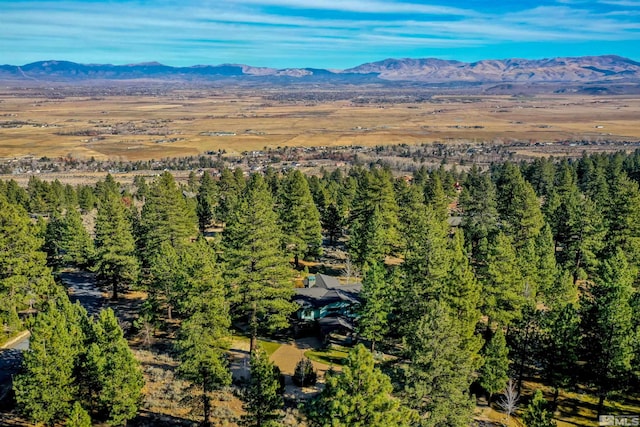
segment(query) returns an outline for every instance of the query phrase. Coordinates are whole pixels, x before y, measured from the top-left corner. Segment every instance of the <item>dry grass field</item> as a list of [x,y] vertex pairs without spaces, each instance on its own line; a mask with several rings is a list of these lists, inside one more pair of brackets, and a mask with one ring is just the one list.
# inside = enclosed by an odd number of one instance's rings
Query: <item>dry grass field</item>
[[[330,96],[313,100],[282,97],[283,101],[274,100],[273,90],[215,90],[175,89],[157,92],[145,91],[139,95],[47,96],[45,88],[36,93],[28,90],[0,89],[0,158],[35,156],[136,160],[195,155],[209,151],[225,150],[230,153],[288,146],[316,146],[406,144],[461,141],[539,141],[588,140],[593,141],[640,140],[640,96],[541,95],[528,97],[436,95],[419,102],[393,102],[384,99],[384,91],[366,103],[357,102],[358,92],[354,91],[354,99],[334,100]],[[390,100],[394,91],[389,90]]]

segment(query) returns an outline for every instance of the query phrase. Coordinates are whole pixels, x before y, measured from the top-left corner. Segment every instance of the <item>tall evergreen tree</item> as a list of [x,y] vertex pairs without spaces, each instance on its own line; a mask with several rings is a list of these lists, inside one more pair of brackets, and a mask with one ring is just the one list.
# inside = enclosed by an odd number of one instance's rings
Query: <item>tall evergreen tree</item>
[[65,227],[64,218],[61,213],[53,213],[46,225],[43,248],[47,255],[47,264],[54,270],[58,270],[63,264],[62,258],[64,251],[62,248],[62,234]]
[[289,264],[281,249],[282,234],[277,222],[277,215],[273,209],[273,199],[261,175],[253,175],[239,204],[230,217],[223,234],[224,258],[226,262],[226,276],[229,287],[228,291],[232,315],[247,318],[251,335],[251,350],[255,349],[258,333],[261,328],[273,330],[288,326],[288,316],[297,309],[297,305],[289,300],[293,294],[293,283]]
[[93,257],[93,241],[83,224],[82,219],[78,211],[74,208],[69,208],[63,217],[62,213],[52,215],[46,226],[44,250],[46,251],[49,264],[52,268],[57,269],[66,265],[71,265],[83,268],[88,266]]
[[496,184],[498,192],[497,197],[498,203],[497,207],[506,233],[513,236],[516,247],[518,248],[530,239],[535,239],[544,225],[544,220],[538,199],[531,185],[524,180],[518,167],[511,163],[507,162],[500,168]]
[[451,308],[454,314],[463,324],[466,331],[463,335],[469,337],[473,335],[476,325],[480,318],[480,313],[478,308],[480,304],[481,292],[481,287],[471,267],[469,259],[464,248],[464,239],[462,230],[458,230],[455,234],[453,238],[450,242],[450,269],[445,280],[446,285],[440,298],[443,301]]
[[185,304],[186,319],[182,321],[177,347],[181,363],[178,370],[180,376],[192,382],[199,389],[204,411],[204,424],[209,426],[211,413],[210,398],[212,392],[230,384],[231,376],[226,363],[225,352],[228,347],[230,320],[224,289],[219,272],[215,264],[215,255],[206,242],[201,238],[190,247],[185,260],[187,281],[183,294],[187,300]]
[[[403,228],[403,235],[405,243],[405,260],[401,267],[405,277],[405,285],[400,289],[402,303],[399,321],[401,329],[406,326],[411,327],[415,320],[421,318],[424,313],[424,304],[431,299],[438,299],[444,295],[448,286],[447,281],[451,267],[451,257],[447,224],[439,219],[432,207],[417,202],[409,215],[405,217],[407,222]],[[412,304],[405,303],[412,300]]]
[[410,363],[406,372],[406,392],[409,405],[422,414],[422,426],[467,426],[471,421],[475,404],[469,393],[469,389],[480,363],[479,351],[481,342],[477,337],[468,337],[468,326],[456,316],[444,302],[430,301],[423,316],[417,323],[414,333],[409,337],[404,338]]
[[614,175],[610,181],[610,193],[605,211],[605,216],[608,226],[608,232],[606,238],[608,253],[613,254],[619,248],[623,250],[627,258],[634,266],[640,266],[640,190],[637,183],[631,180],[622,172]]
[[262,348],[258,348],[252,353],[250,365],[251,373],[249,383],[244,394],[244,408],[247,413],[244,420],[246,426],[265,427],[274,427],[278,425],[277,421],[282,418],[282,411],[284,404],[283,398],[279,391],[280,387],[279,372],[269,359],[267,354]]
[[133,182],[135,187],[136,187],[135,196],[138,200],[144,201],[147,196],[149,191],[149,187],[144,176],[140,175],[136,175]]
[[179,305],[183,298],[186,291],[187,272],[185,263],[186,247],[182,246],[176,249],[167,241],[161,243],[157,251],[154,253],[149,261],[149,270],[150,280],[148,285],[150,300],[154,307],[166,309],[166,315],[168,320],[172,320],[174,308]]
[[6,185],[5,192],[6,200],[11,204],[20,206],[26,210],[28,209],[28,200],[29,196],[25,189],[17,184],[16,180],[10,179],[12,180],[6,181]]
[[242,193],[245,187],[244,177],[240,174],[234,174],[230,169],[224,168],[221,172],[220,180],[218,182],[220,197],[219,202],[216,208],[216,216],[221,222],[226,223],[229,219],[231,214],[236,209]]
[[[396,202],[390,172],[380,169],[375,169],[371,171],[362,171],[358,181],[358,187],[351,211],[349,222],[350,237],[348,246],[356,263],[361,266],[368,261],[367,256],[373,252],[369,248],[372,229],[383,239],[375,243],[381,247],[375,250],[385,255],[390,254],[399,243],[398,224],[398,206]],[[380,225],[372,226],[371,218],[377,210],[377,217],[376,222]]]
[[296,266],[299,266],[299,256],[316,256],[320,254],[322,242],[320,215],[311,195],[306,178],[300,171],[294,170],[285,176],[280,189],[280,202],[279,210],[281,225],[284,235],[284,242],[286,249],[294,255]]
[[491,246],[487,261],[486,270],[480,274],[480,279],[483,286],[483,293],[482,312],[489,318],[488,327],[490,327],[493,321],[505,327],[512,321],[520,316],[520,312],[525,300],[525,292],[523,280],[519,267],[516,254],[511,240],[505,234],[499,234]]
[[147,262],[161,247],[162,242],[169,242],[174,248],[184,244],[197,235],[197,221],[195,213],[183,195],[181,190],[177,185],[172,175],[168,172],[164,172],[150,187],[141,215],[141,225],[144,261]]
[[463,212],[462,227],[466,237],[471,244],[472,260],[474,264],[482,264],[486,259],[489,243],[492,238],[496,233],[498,228],[498,216],[496,196],[496,189],[489,173],[483,173],[474,166],[468,174],[459,199],[459,205]]
[[136,282],[139,270],[139,265],[135,253],[135,244],[132,232],[132,227],[129,221],[126,209],[119,195],[107,191],[101,200],[96,220],[95,233],[96,261],[95,268],[101,280],[112,287],[112,299],[117,299],[119,290]]
[[391,396],[392,388],[390,379],[375,366],[373,356],[362,345],[358,345],[350,352],[341,373],[328,372],[325,378],[326,385],[323,391],[309,403],[306,411],[311,425],[317,427],[398,427],[415,425],[418,419],[415,413],[401,406],[400,401]]
[[390,286],[386,283],[385,270],[383,265],[376,263],[366,266],[364,279],[362,285],[361,297],[363,301],[358,322],[359,332],[361,336],[371,342],[371,352],[375,351],[375,345],[383,340],[389,331],[390,327],[389,322],[389,317],[391,310],[391,303]]
[[342,231],[342,218],[339,211],[337,207],[334,203],[331,203],[326,209],[322,218],[322,225],[326,232],[329,238],[329,244],[332,245],[336,243],[336,239],[341,235]]
[[197,206],[196,211],[198,218],[198,222],[201,233],[204,233],[205,229],[209,226],[214,219],[219,196],[218,193],[218,188],[211,175],[205,170],[200,180],[200,184],[197,195]]
[[480,378],[480,385],[488,392],[490,401],[494,394],[504,389],[509,379],[508,375],[509,361],[508,356],[509,352],[504,334],[499,328],[486,344],[482,352],[484,362],[479,372]]
[[431,206],[436,214],[436,217],[441,221],[446,221],[448,214],[448,199],[439,174],[435,172],[431,174],[431,180],[425,184],[425,202]]
[[19,329],[18,310],[29,308],[39,308],[41,304],[49,296],[55,293],[55,287],[50,269],[46,265],[46,254],[41,251],[42,241],[37,235],[37,230],[32,224],[29,217],[22,207],[8,202],[4,196],[0,194],[0,301],[0,326],[3,332],[13,333]]
[[78,203],[82,213],[86,213],[94,209],[97,205],[98,200],[93,188],[87,185],[78,186],[77,191],[78,199]]
[[79,212],[74,208],[69,208],[66,212],[64,219],[64,226],[61,243],[64,253],[62,257],[63,262],[68,265],[72,265],[81,268],[86,268],[90,263],[94,255],[94,248],[93,241],[83,223]]
[[70,321],[54,300],[50,300],[42,311],[29,322],[28,326],[31,333],[29,350],[25,352],[23,364],[23,373],[16,377],[13,386],[19,411],[36,423],[51,425],[66,418],[71,413],[73,404],[77,391],[74,374],[76,360],[78,355],[81,335],[74,333],[73,329],[79,327]]
[[88,375],[94,379],[93,383],[98,385],[99,389],[94,391],[97,397],[97,410],[111,425],[126,425],[126,421],[132,419],[137,413],[141,400],[144,382],[141,369],[138,362],[133,355],[124,337],[123,332],[113,311],[109,308],[101,311],[96,321],[92,323],[92,330],[88,339],[90,344],[87,350],[87,361]]
[[546,312],[541,321],[540,341],[538,358],[541,362],[542,368],[542,376],[553,389],[554,394],[552,403],[555,408],[561,387],[565,388],[575,383],[576,378],[578,355],[580,340],[580,319],[576,308],[571,304],[566,304],[565,306]]
[[631,302],[634,289],[632,285],[635,275],[634,267],[630,266],[622,250],[618,249],[614,255],[602,264],[597,282],[591,286],[588,293],[583,294],[582,305],[582,320],[583,354],[586,360],[586,378],[596,389],[598,397],[598,416],[602,413],[606,398],[613,392],[624,388],[631,374],[632,363],[637,336],[633,328]]
[[596,275],[600,257],[599,255],[605,247],[605,236],[607,232],[606,223],[600,208],[588,197],[583,197],[575,204],[568,203],[563,207],[565,222],[557,237],[558,243],[562,250],[558,254],[558,262],[571,273],[575,281],[580,277],[592,276]]

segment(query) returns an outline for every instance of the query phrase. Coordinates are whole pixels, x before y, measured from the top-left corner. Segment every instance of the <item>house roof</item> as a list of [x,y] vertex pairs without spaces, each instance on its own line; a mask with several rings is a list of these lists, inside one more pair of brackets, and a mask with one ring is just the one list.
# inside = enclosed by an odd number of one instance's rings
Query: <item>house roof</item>
[[350,331],[354,331],[354,324],[341,317],[326,317],[318,320],[318,325],[323,335],[326,335],[334,331],[341,329],[345,329]]
[[301,305],[311,306],[317,308],[341,301],[352,303],[356,303],[360,301],[359,296],[362,286],[361,284],[341,285],[336,277],[321,274],[317,274],[315,285],[309,288],[295,288],[296,293],[293,299]]
[[339,281],[337,277],[320,274],[316,274],[316,280],[315,287],[323,288],[328,289],[332,289],[337,288],[341,286]]

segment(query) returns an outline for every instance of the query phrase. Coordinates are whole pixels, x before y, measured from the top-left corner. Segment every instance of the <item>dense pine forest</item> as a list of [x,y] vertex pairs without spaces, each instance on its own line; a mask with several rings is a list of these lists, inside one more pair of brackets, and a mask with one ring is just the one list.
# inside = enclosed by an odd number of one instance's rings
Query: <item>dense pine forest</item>
[[[573,391],[592,397],[592,416],[640,410],[640,152],[587,155],[577,160],[541,159],[532,162],[493,164],[490,169],[421,168],[410,176],[397,177],[383,164],[326,171],[315,177],[293,170],[247,174],[240,169],[192,173],[187,182],[178,184],[170,172],[119,184],[109,175],[97,184],[73,186],[31,178],[25,189],[13,181],[0,181],[0,338],[4,341],[26,329],[31,332],[30,348],[25,352],[20,373],[13,378],[12,409],[30,422],[48,425],[88,426],[95,422],[121,426],[137,418],[145,389],[142,369],[130,346],[131,337],[163,335],[170,344],[160,349],[178,360],[175,376],[191,385],[186,393],[197,400],[197,421],[209,426],[217,422],[213,392],[232,389],[242,402],[243,414],[236,422],[251,426],[284,425],[284,406],[295,407],[300,426],[471,426],[479,400],[530,427],[554,426],[561,392]],[[299,307],[293,300],[297,285],[311,274],[327,272],[320,259],[336,249],[345,252],[341,273],[362,282],[360,302],[354,312],[355,339],[348,356],[319,380],[318,392],[298,402],[284,402],[281,375],[260,342],[264,339],[291,341]],[[91,315],[78,303],[72,304],[59,276],[66,271],[89,271],[114,302],[134,291],[146,295],[127,328],[111,308]],[[244,333],[250,341],[250,377],[239,383],[232,379],[228,357],[231,335]],[[316,373],[309,361],[300,361],[301,381]]]

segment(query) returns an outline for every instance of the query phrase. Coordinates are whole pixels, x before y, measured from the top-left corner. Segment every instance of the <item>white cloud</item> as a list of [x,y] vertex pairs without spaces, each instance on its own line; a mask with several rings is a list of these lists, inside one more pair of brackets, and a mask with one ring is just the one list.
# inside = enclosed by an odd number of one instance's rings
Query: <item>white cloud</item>
[[[45,56],[63,58],[67,52],[111,52],[136,61],[145,55],[163,52],[176,60],[204,61],[224,56],[224,62],[251,61],[252,55],[258,58],[281,56],[285,50],[310,57],[316,52],[328,53],[337,49],[336,56],[362,55],[367,52],[414,52],[418,49],[443,49],[472,48],[518,42],[640,41],[640,24],[634,11],[623,11],[613,8],[607,13],[590,9],[593,3],[559,0],[563,5],[543,6],[497,14],[449,7],[406,2],[351,0],[233,0],[222,2],[185,2],[178,4],[160,0],[150,5],[130,2],[108,3],[88,3],[76,1],[44,2],[13,2],[5,4],[0,15],[0,42],[7,57],[20,55],[20,51],[52,53]],[[607,2],[640,4],[635,0],[601,0]],[[309,8],[346,13],[311,13]]]

